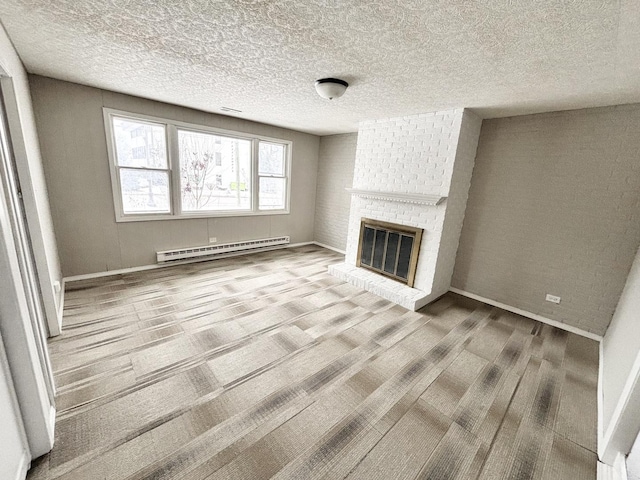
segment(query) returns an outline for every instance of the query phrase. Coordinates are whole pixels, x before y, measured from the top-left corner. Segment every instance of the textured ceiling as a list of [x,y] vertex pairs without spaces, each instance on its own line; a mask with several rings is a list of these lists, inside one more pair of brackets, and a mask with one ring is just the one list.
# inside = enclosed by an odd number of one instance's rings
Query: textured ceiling
[[[0,17],[29,72],[214,112],[224,106],[243,111],[235,116],[318,134],[356,131],[358,121],[461,107],[472,107],[485,118],[604,105],[640,102],[640,4],[638,0],[607,1],[603,0],[391,0],[372,2],[337,0],[1,0]],[[314,79],[328,76],[343,78],[352,85],[342,98],[330,102],[315,94]]]

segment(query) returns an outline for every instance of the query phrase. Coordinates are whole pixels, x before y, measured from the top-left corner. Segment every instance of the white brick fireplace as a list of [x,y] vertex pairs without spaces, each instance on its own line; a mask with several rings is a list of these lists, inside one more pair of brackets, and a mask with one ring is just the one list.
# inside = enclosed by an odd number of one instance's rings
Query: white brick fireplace
[[[330,267],[331,274],[412,310],[416,310],[444,294],[449,288],[464,215],[481,123],[481,119],[469,110],[457,109],[396,118],[364,122],[360,124],[358,136],[345,262]],[[355,266],[362,217],[424,229],[413,288],[373,272]]]

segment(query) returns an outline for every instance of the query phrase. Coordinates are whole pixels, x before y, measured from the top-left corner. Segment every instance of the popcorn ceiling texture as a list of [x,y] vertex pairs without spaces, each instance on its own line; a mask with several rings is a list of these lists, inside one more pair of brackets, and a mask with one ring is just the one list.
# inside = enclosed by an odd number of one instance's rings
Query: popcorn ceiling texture
[[351,196],[345,189],[352,186],[356,151],[357,133],[320,137],[315,216],[315,227],[314,240],[342,251],[346,248],[348,224]]
[[461,109],[446,111],[361,123],[358,135],[353,188],[398,193],[433,194],[449,197],[445,202],[437,206],[418,205],[352,196],[345,264],[355,266],[361,217],[424,228],[414,288],[422,291],[429,300],[445,293],[449,287],[472,169],[481,120],[474,113]]
[[[640,241],[640,135],[640,105],[632,105],[508,118],[484,121],[481,133],[452,285],[460,289],[601,335],[609,325]],[[563,301],[558,305],[545,301],[545,293],[561,296]]]
[[[390,0],[382,2],[357,2],[346,0],[201,1],[197,0],[3,0],[0,4],[0,17],[29,72],[100,88],[214,112],[225,106],[241,110],[239,117],[322,135],[357,131],[358,121],[407,115],[466,106],[486,117],[491,117],[636,102],[640,101],[637,73],[640,66],[638,14],[636,1],[585,0],[567,1],[492,0],[435,2],[420,0]],[[326,76],[342,77],[351,84],[344,97],[329,103],[314,92],[313,81]]]

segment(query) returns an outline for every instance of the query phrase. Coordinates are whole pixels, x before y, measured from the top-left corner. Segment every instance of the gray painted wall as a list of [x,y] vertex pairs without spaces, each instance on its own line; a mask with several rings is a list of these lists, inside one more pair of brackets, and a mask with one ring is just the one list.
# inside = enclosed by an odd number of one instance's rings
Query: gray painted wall
[[[483,123],[452,284],[457,288],[598,334],[603,334],[610,322],[640,241],[640,134],[640,104],[488,120]],[[562,301],[558,306],[545,301],[545,293],[562,296]]]
[[[29,76],[30,80],[54,224],[64,276],[106,271],[156,263],[155,251],[183,247],[207,245],[209,237],[217,237],[218,243],[290,234],[292,243],[313,241],[313,234],[319,137],[303,133],[220,115],[213,114],[38,76]],[[291,213],[287,215],[212,218],[116,223],[114,209],[102,111],[103,106],[127,111],[243,132],[259,134],[293,141],[292,164]]]
[[354,171],[357,140],[357,133],[326,136],[320,138],[315,215],[314,237],[317,242],[330,246],[342,251],[346,248],[351,196],[345,189],[352,186]]

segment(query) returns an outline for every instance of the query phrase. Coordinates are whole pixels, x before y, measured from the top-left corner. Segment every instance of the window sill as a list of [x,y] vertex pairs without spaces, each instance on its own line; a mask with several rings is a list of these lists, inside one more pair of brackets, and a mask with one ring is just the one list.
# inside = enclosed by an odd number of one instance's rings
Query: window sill
[[116,222],[118,223],[149,221],[179,220],[216,218],[233,217],[267,216],[270,215],[285,215],[290,214],[290,210],[267,210],[263,211],[251,211],[213,212],[174,215],[170,214],[142,214],[116,215]]

